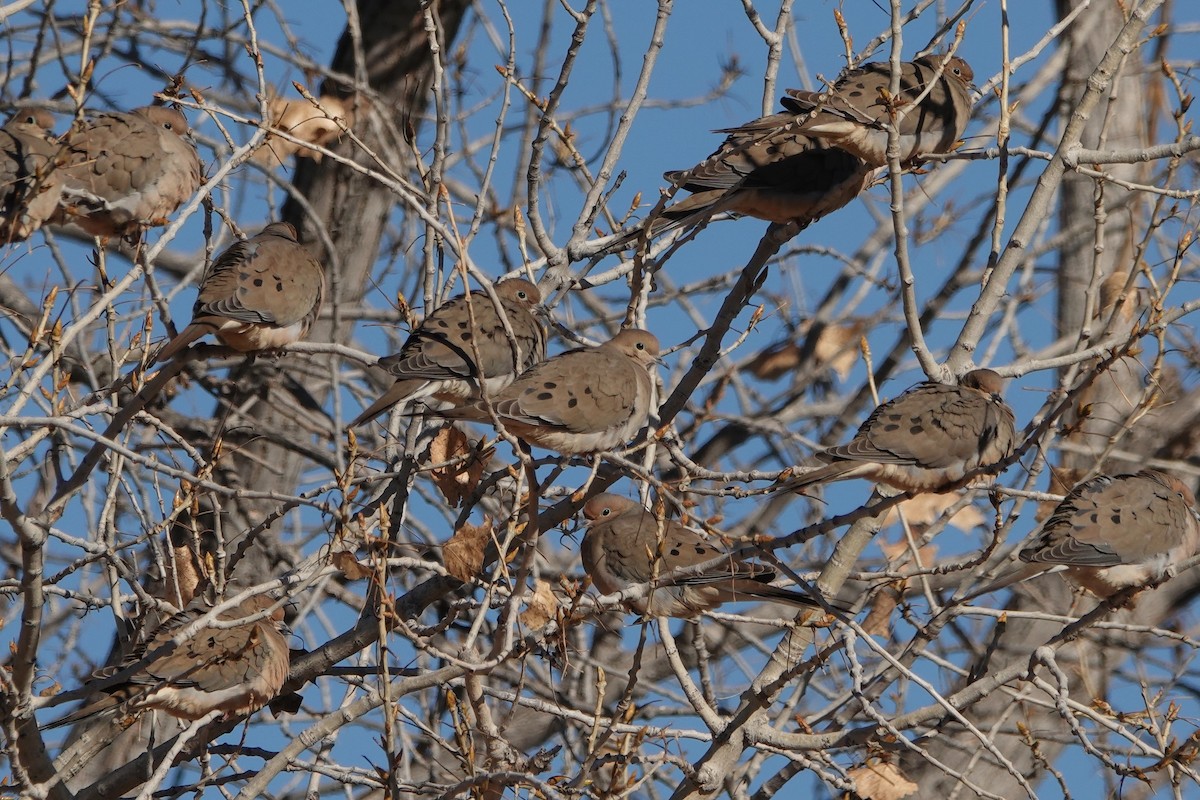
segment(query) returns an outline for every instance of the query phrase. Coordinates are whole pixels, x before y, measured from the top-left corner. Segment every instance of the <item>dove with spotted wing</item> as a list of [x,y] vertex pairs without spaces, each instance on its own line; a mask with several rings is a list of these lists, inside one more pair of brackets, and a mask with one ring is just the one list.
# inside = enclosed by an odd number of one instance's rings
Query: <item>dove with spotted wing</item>
[[[97,671],[97,679],[111,679],[128,672],[124,678],[101,689],[102,696],[76,711],[44,726],[48,729],[66,725],[116,708],[131,714],[154,708],[184,720],[198,720],[214,710],[232,716],[255,712],[279,692],[289,672],[289,649],[281,628],[283,609],[276,607],[270,615],[234,627],[202,627],[192,636],[176,645],[173,640],[182,629],[204,616],[212,608],[204,598],[198,596],[186,609],[167,620],[152,636],[118,665]],[[258,595],[217,614],[215,618],[226,623],[261,614],[276,603],[266,595]]]
[[[524,372],[489,400],[496,417],[508,432],[527,443],[568,455],[584,454],[613,449],[627,442],[647,424],[653,392],[651,371],[658,362],[659,342],[651,333],[640,329],[624,329],[609,341],[595,347],[573,349],[553,357]],[[454,409],[436,410],[429,413],[448,419],[463,419],[490,422],[492,418],[482,400]]]
[[[654,514],[633,500],[608,493],[591,498],[582,510],[589,524],[581,545],[581,558],[585,570],[598,590],[605,594],[617,593],[636,585],[656,582],[646,596],[630,601],[629,606],[638,613],[654,616],[691,617],[725,602],[767,601],[780,602],[801,607],[820,607],[810,596],[769,585],[776,573],[770,567],[731,556],[705,539],[701,534],[677,522],[664,520],[661,524]],[[723,557],[720,563],[697,574],[659,579],[677,570],[702,564]]]
[[429,396],[456,405],[479,398],[481,380],[487,395],[491,396],[511,383],[517,374],[545,360],[546,334],[537,316],[541,295],[536,285],[523,279],[511,279],[496,284],[495,291],[515,339],[510,340],[496,306],[485,291],[479,290],[455,298],[436,309],[410,334],[399,352],[380,359],[378,365],[396,379],[393,385],[348,425],[355,428],[397,404]]
[[[798,491],[815,484],[861,477],[905,491],[940,491],[961,480],[970,472],[1002,461],[1012,453],[1017,443],[1013,410],[1002,400],[1003,379],[991,369],[979,369],[966,373],[957,386],[925,381],[875,409],[850,442],[818,452],[815,457],[829,464],[786,480],[782,487]],[[978,481],[990,485],[995,476],[979,475]]]
[[1018,553],[1022,561],[1043,565],[1064,565],[1068,580],[1105,599],[1124,589],[1157,584],[1171,575],[1174,566],[1200,552],[1200,520],[1192,491],[1175,476],[1156,470],[1144,470],[1134,474],[1098,475],[1075,486],[1053,512],[1032,542]]
[[[665,209],[663,216],[685,226],[699,214],[710,216],[719,211],[727,211],[777,223],[797,222],[801,228],[846,205],[861,192],[874,169],[845,150],[827,146],[816,139],[785,127],[794,116],[788,114],[774,114],[743,126],[719,131],[729,134],[724,143],[707,159],[692,169],[664,173],[665,178],[694,194]],[[764,137],[763,128],[772,128]]]
[[[693,194],[667,207],[651,224],[650,237],[672,230],[699,224],[724,211],[782,224],[794,223],[801,229],[848,204],[864,190],[875,170],[858,157],[788,127],[796,118],[791,114],[774,114],[735,128],[720,130],[729,135],[717,150],[693,169],[665,172],[663,178]],[[609,249],[617,248],[643,235],[641,226],[620,237]]]
[[[788,90],[781,101],[785,108],[797,116],[796,130],[853,154],[874,167],[887,166],[888,128],[896,112],[905,114],[898,126],[900,138],[900,162],[907,167],[921,154],[948,153],[962,137],[970,118],[973,71],[963,58],[928,55],[901,65],[900,95],[889,103],[884,97],[891,85],[891,68],[889,62],[872,62],[850,71],[824,92]],[[928,88],[928,94],[916,105],[912,104]]]
[[207,333],[214,333],[223,344],[241,352],[253,352],[279,349],[305,338],[319,312],[324,292],[324,271],[320,263],[298,241],[295,228],[287,222],[274,222],[255,236],[232,245],[214,261],[202,279],[191,323],[166,344],[155,357],[156,363],[167,360]]

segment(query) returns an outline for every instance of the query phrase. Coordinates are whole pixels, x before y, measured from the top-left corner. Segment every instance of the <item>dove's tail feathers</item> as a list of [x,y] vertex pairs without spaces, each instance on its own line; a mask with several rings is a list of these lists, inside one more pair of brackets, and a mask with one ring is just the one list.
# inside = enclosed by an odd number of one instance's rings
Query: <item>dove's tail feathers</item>
[[854,476],[861,464],[847,461],[839,461],[809,471],[799,475],[794,475],[780,484],[780,489],[800,493],[806,488],[820,484],[846,479]]
[[121,702],[121,698],[107,694],[83,706],[75,711],[60,718],[39,726],[40,731],[50,730],[70,725],[117,708]]
[[379,398],[358,415],[355,419],[348,423],[347,428],[354,428],[372,420],[388,409],[396,405],[422,396],[421,392],[430,382],[423,380],[398,380]]
[[[811,608],[820,609],[822,605],[813,597],[804,593],[778,587],[750,578],[739,578],[722,588],[722,602],[742,602],[756,600],[778,602],[801,608]],[[842,609],[844,605],[837,603],[829,603],[832,607]]]
[[213,330],[211,326],[193,323],[186,328],[163,346],[155,356],[152,363],[161,363],[170,359],[189,346],[198,339]]

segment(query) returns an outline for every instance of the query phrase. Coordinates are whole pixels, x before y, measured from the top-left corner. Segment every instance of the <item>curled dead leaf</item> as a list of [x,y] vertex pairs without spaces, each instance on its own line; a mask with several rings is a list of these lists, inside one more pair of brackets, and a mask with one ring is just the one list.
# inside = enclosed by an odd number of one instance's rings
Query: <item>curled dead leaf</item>
[[[905,518],[911,527],[926,527],[934,523],[953,505],[959,501],[960,496],[953,493],[946,494],[922,493],[889,509],[884,525],[891,525],[899,520],[899,511],[903,511]],[[973,505],[968,505],[959,510],[949,519],[949,524],[960,530],[965,532],[985,524],[986,520],[981,511]]]
[[793,342],[788,341],[781,345],[771,347],[761,352],[748,363],[746,368],[749,373],[762,380],[774,380],[796,369],[800,362],[800,347]]
[[491,455],[491,449],[481,449],[470,441],[462,431],[454,427],[447,427],[439,431],[430,446],[430,462],[435,465],[431,470],[431,476],[436,486],[451,507],[457,507],[477,489]]
[[[817,366],[829,366],[843,381],[847,379],[858,357],[859,352],[857,344],[865,328],[865,321],[856,321],[847,324],[826,326],[819,335],[812,356]],[[792,340],[764,350],[747,364],[747,370],[756,377],[763,380],[775,380],[799,368],[801,364],[801,346]],[[810,325],[803,325],[798,332],[803,335]]]
[[332,565],[351,581],[365,579],[371,575],[371,569],[359,563],[352,552],[348,550],[343,550],[332,554],[331,559]]
[[523,625],[530,629],[539,629],[555,618],[558,607],[558,601],[547,582],[540,579],[536,581],[535,588],[529,599],[527,607],[520,615],[520,619]]
[[[319,109],[306,99],[289,100],[278,97],[269,100],[270,128],[290,134],[294,138],[313,145],[324,146],[337,137],[342,131],[337,119],[346,125],[353,124],[353,114],[347,101],[331,96],[321,96]],[[290,155],[321,161],[321,153],[302,144],[268,134],[267,138],[251,158],[259,164],[282,165]]]
[[829,325],[821,333],[815,346],[814,355],[819,365],[829,365],[843,382],[847,379],[859,355],[858,343],[867,325],[862,320],[840,325]]
[[892,614],[898,605],[899,593],[891,587],[887,587],[877,593],[872,601],[871,610],[862,624],[864,631],[870,635],[884,637],[890,633],[890,622]]
[[463,524],[443,547],[443,559],[445,567],[451,576],[465,583],[479,576],[483,570],[485,549],[491,539],[492,521],[490,517],[485,517],[483,523],[478,526],[467,523]]
[[847,774],[855,783],[856,794],[865,800],[898,800],[913,794],[919,789],[918,785],[910,780],[893,764],[872,758],[868,763],[851,771]]
[[[908,542],[902,540],[897,542],[882,542],[879,547],[889,562],[895,562],[899,557],[908,555],[912,552]],[[928,565],[936,560],[937,546],[930,542],[918,548],[918,555],[923,565]]]

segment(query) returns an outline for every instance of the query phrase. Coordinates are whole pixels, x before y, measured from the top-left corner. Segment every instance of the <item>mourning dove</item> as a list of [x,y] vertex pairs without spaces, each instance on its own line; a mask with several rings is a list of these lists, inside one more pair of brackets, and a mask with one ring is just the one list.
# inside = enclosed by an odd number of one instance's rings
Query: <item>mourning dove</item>
[[52,133],[55,118],[43,109],[21,110],[0,129],[0,242],[23,241],[53,216],[59,202],[59,172],[53,168],[60,148]]
[[222,343],[243,353],[279,349],[304,338],[318,315],[324,291],[324,272],[322,266],[298,241],[295,228],[287,222],[275,222],[265,227],[258,235],[230,246],[211,265],[203,277],[190,324],[163,347],[155,358],[156,362],[165,361],[205,334],[214,332]]
[[[796,119],[793,114],[774,114],[737,127],[719,131],[730,134],[715,152],[691,170],[664,172],[664,179],[694,194],[666,208],[652,226],[652,235],[697,224],[723,211],[776,223],[796,223],[800,229],[851,202],[863,189],[875,170],[858,157],[786,127]],[[642,235],[639,228],[626,234],[617,244],[623,244]]]
[[[232,716],[253,713],[277,694],[288,675],[289,649],[281,628],[283,608],[262,619],[232,627],[204,627],[176,646],[172,641],[178,632],[204,615],[212,607],[200,596],[183,611],[167,620],[147,641],[116,666],[97,671],[97,680],[112,679],[126,671],[130,674],[117,682],[101,688],[103,696],[74,712],[43,727],[49,730],[119,707],[128,714],[157,708],[179,719],[196,720],[215,710]],[[216,615],[216,620],[233,621],[264,612],[275,603],[271,598],[260,594]]]
[[721,131],[729,134],[723,144],[706,160],[692,169],[664,173],[666,179],[695,194],[666,209],[663,216],[681,221],[722,210],[779,223],[796,222],[802,227],[844,206],[860,193],[874,169],[852,154],[785,127],[795,116],[788,114],[774,114],[739,127]]
[[203,183],[201,162],[193,144],[185,137],[189,130],[186,118],[177,110],[161,106],[147,106],[126,113],[110,112],[96,114],[88,121],[77,123],[65,136],[65,165],[62,169],[63,194],[57,222],[78,227],[89,235],[103,237],[132,235],[148,227],[166,225],[168,217],[196,192]]
[[[889,124],[895,111],[906,114],[899,124],[901,162],[907,167],[919,154],[948,153],[962,137],[971,114],[971,83],[975,74],[962,58],[927,55],[914,61],[901,63],[901,93],[890,103],[884,98],[892,80],[889,62],[872,62],[849,72],[824,93],[790,89],[781,102],[790,111],[799,116],[797,130],[852,153],[874,167],[885,166]],[[917,108],[910,105],[930,84],[943,61],[945,69]]]
[[711,544],[697,532],[674,521],[659,522],[652,513],[633,500],[613,494],[600,494],[588,501],[582,511],[589,524],[581,545],[581,556],[584,568],[597,589],[605,594],[611,594],[654,581],[677,570],[698,565],[725,556],[724,561],[697,574],[665,579],[654,585],[647,595],[628,602],[637,613],[655,616],[691,617],[723,603],[759,600],[781,602],[804,607],[818,607],[816,601],[806,595],[771,586],[776,572],[767,566],[742,560]]
[[[590,453],[612,449],[627,442],[647,423],[652,395],[651,369],[658,362],[659,342],[651,333],[639,329],[625,329],[611,340],[596,347],[575,349],[562,353],[527,370],[490,400],[496,416],[508,432],[527,443],[568,455]],[[443,418],[492,421],[483,400],[459,408],[430,412]]]
[[[925,381],[875,409],[849,443],[816,453],[817,458],[830,464],[787,480],[783,487],[796,491],[820,483],[862,477],[906,491],[941,491],[978,468],[998,463],[1013,452],[1016,442],[1014,414],[1001,398],[1003,379],[991,369],[976,369],[963,376],[958,387]],[[990,484],[995,476],[978,476],[981,483]]]
[[1144,470],[1134,474],[1099,475],[1077,485],[1057,507],[1033,541],[1018,554],[1022,561],[1045,565],[1066,565],[1069,580],[1105,599],[1124,589],[1158,583],[1170,575],[1174,565],[1200,552],[1200,521],[1192,491],[1174,476],[1155,470]]
[[431,396],[444,402],[458,404],[479,398],[480,376],[489,397],[513,382],[515,375],[545,360],[546,334],[536,315],[542,295],[535,284],[522,279],[510,279],[494,286],[505,316],[515,336],[515,348],[492,301],[484,291],[479,290],[455,298],[436,309],[409,335],[399,353],[381,358],[377,364],[397,379],[391,388],[350,423],[349,427],[356,427],[398,403]]

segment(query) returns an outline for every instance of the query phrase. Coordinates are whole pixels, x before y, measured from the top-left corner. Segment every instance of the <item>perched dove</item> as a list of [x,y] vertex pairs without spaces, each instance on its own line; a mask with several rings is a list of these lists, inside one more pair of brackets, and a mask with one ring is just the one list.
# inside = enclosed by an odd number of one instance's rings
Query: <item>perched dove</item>
[[[1003,379],[991,369],[976,369],[963,376],[958,387],[925,381],[875,409],[849,443],[816,453],[817,458],[829,464],[786,480],[783,487],[796,491],[819,483],[862,477],[903,490],[938,491],[962,479],[970,471],[999,462],[1011,454],[1017,442],[1013,412],[1001,398]],[[979,476],[980,481],[990,484],[994,476]]]
[[1066,565],[1069,580],[1105,599],[1124,589],[1159,583],[1170,575],[1174,565],[1200,552],[1200,521],[1192,491],[1175,477],[1152,469],[1133,474],[1099,475],[1077,485],[1060,503],[1031,544],[1018,553],[1022,561],[1045,565]]
[[722,603],[758,600],[781,602],[804,607],[819,607],[816,601],[806,595],[771,586],[776,573],[769,567],[730,556],[710,543],[697,532],[675,521],[663,521],[661,527],[655,515],[633,500],[613,494],[600,494],[588,501],[582,511],[589,524],[581,545],[583,567],[598,590],[605,594],[620,592],[633,586],[650,582],[679,569],[690,567],[724,556],[725,560],[701,573],[667,579],[630,605],[635,612],[654,616],[691,617]]
[[[215,710],[231,715],[249,714],[260,708],[278,693],[289,672],[289,647],[280,627],[283,615],[282,607],[258,621],[226,628],[203,627],[190,638],[176,646],[171,642],[178,631],[200,618],[211,608],[200,596],[183,611],[171,618],[119,665],[97,671],[96,679],[111,679],[129,670],[129,675],[119,682],[100,689],[105,695],[66,716],[43,727],[56,728],[120,706],[128,714],[156,708],[184,720],[196,720]],[[216,615],[217,620],[234,621],[265,611],[275,603],[271,598],[260,594]]]
[[23,241],[53,216],[59,201],[59,172],[53,168],[60,148],[52,133],[55,118],[43,109],[27,109],[21,111],[0,128],[0,242]]
[[545,360],[546,334],[536,315],[542,295],[535,284],[522,279],[510,279],[494,286],[505,316],[515,336],[515,346],[509,339],[495,305],[485,291],[479,290],[455,298],[436,309],[408,337],[399,353],[381,358],[377,364],[397,379],[391,388],[350,423],[349,427],[356,427],[398,403],[429,396],[457,405],[479,397],[479,380],[482,376],[486,395],[491,396],[511,383],[517,374]]
[[[796,120],[793,114],[774,114],[737,127],[719,131],[729,134],[720,147],[704,161],[689,170],[664,172],[665,179],[694,194],[664,209],[660,218],[652,222],[652,236],[674,229],[698,224],[723,211],[776,223],[796,223],[801,229],[850,203],[863,189],[876,169],[852,154],[786,127]],[[641,236],[641,227],[626,234],[617,244],[622,245]]]
[[[568,455],[590,453],[613,449],[630,440],[648,421],[652,392],[651,370],[658,361],[659,342],[651,333],[639,329],[625,329],[611,340],[596,347],[573,349],[538,364],[520,375],[507,387],[490,399],[496,416],[508,432],[527,443]],[[479,400],[459,408],[430,412],[444,418],[491,422],[484,400]]]
[[203,183],[201,161],[193,144],[186,137],[189,131],[187,120],[180,111],[162,106],[147,106],[126,113],[112,112],[95,114],[89,121],[76,124],[65,136],[65,165],[62,169],[63,192],[57,222],[76,226],[89,235],[103,237],[133,235],[146,228],[167,224],[167,218],[195,193]]
[[[962,137],[971,114],[971,83],[975,74],[962,58],[928,55],[914,61],[901,63],[901,94],[890,103],[883,97],[890,85],[891,73],[889,62],[872,62],[849,72],[824,93],[790,89],[781,101],[788,110],[800,116],[796,126],[799,131],[850,152],[875,167],[886,166],[887,128],[896,112],[906,114],[899,124],[900,142],[900,161],[907,167],[919,154],[948,153]],[[932,88],[915,109],[912,104],[932,83]],[[945,62],[945,68],[934,83],[936,71]]]
[[322,266],[298,241],[295,228],[285,221],[268,224],[258,235],[230,246],[211,265],[203,277],[190,324],[163,347],[155,358],[156,363],[167,360],[205,334],[214,332],[223,344],[242,352],[280,349],[305,337],[319,313],[324,291],[324,272]]
[[665,209],[664,216],[681,222],[693,218],[699,213],[710,216],[717,211],[728,211],[778,223],[797,222],[803,227],[850,202],[861,192],[874,169],[857,157],[842,149],[825,146],[820,140],[785,128],[795,117],[789,114],[774,114],[739,127],[721,131],[729,134],[723,144],[706,160],[692,169],[664,173],[664,178],[695,194]]

